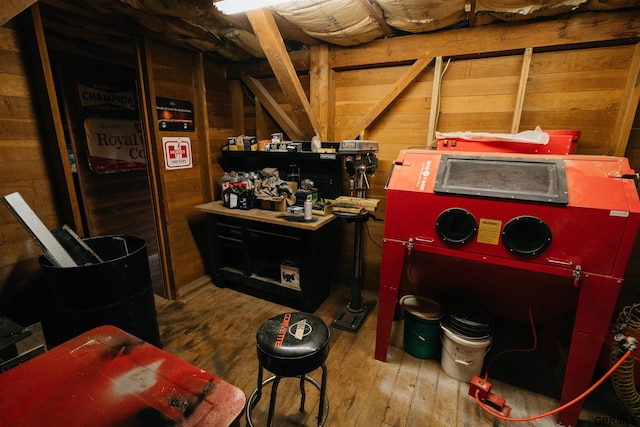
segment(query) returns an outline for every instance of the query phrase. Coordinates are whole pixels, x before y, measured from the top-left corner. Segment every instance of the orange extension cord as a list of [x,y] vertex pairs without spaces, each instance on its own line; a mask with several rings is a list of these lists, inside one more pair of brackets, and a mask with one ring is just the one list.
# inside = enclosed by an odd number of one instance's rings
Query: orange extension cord
[[[604,376],[583,393],[571,401],[555,409],[545,413],[533,416],[520,418],[512,418],[504,416],[496,412],[490,407],[481,402],[479,398],[479,390],[476,390],[475,399],[482,409],[489,414],[497,418],[507,421],[519,422],[535,420],[549,416],[559,412],[575,404],[584,398],[592,392],[617,370],[632,353],[630,349],[623,356]],[[529,307],[529,317],[533,333],[534,343],[532,347],[527,349],[506,350],[494,356],[488,364],[485,374],[484,379],[488,379],[489,368],[493,362],[500,356],[506,353],[513,352],[527,352],[534,351],[537,346],[537,337],[531,311]]]
[[525,349],[508,349],[501,352],[493,356],[491,360],[488,363],[485,371],[484,380],[486,381],[488,378],[489,370],[494,361],[499,357],[507,353],[518,352],[530,352],[534,351],[537,347],[537,335],[533,318],[531,307],[529,307],[529,318],[532,332],[533,336],[533,344],[531,348]]

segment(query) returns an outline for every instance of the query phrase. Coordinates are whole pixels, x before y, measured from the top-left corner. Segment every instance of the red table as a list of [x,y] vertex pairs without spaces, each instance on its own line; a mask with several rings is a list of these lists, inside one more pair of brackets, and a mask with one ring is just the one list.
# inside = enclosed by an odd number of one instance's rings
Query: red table
[[113,326],[102,326],[74,338],[21,365],[0,375],[0,426],[112,426],[226,426],[234,424],[242,414],[246,400],[242,390]]

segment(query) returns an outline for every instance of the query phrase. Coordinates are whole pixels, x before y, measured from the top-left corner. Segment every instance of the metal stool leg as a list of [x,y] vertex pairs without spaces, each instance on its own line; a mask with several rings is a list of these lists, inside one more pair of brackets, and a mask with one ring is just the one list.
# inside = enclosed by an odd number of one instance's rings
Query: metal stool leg
[[270,402],[269,409],[267,424],[268,427],[271,427],[272,423],[272,419],[274,414],[275,405],[277,392],[277,388],[279,384],[281,377],[276,375],[272,385]]
[[[279,382],[282,377],[274,375],[260,383],[258,387],[251,394],[247,400],[246,407],[247,427],[254,427],[252,416],[252,411],[261,393],[262,388],[272,382],[271,395],[267,425],[271,427],[273,416],[275,411],[276,395]],[[306,375],[301,375],[301,392],[306,394],[304,391],[304,381],[308,381],[318,390],[320,395],[318,417],[318,427],[322,426],[326,421],[329,409],[329,405],[328,398],[326,394],[327,372],[326,366],[321,364],[322,372],[322,376],[321,383],[319,383],[311,377]],[[260,380],[262,377],[262,369],[259,373]],[[305,395],[302,398],[302,405],[304,405]]]
[[253,409],[262,396],[263,374],[263,369],[261,365],[259,365],[258,374],[258,379],[255,398],[251,403],[251,408]]
[[[318,425],[319,427],[323,424],[325,415],[324,411],[326,395],[327,371],[325,364],[321,364],[322,372],[320,391],[320,398],[319,402],[318,421]],[[327,408],[328,410],[328,403]]]
[[305,381],[305,374],[300,375],[300,383],[301,397],[300,412],[304,412],[304,405],[306,396],[305,391],[305,385],[304,387]]

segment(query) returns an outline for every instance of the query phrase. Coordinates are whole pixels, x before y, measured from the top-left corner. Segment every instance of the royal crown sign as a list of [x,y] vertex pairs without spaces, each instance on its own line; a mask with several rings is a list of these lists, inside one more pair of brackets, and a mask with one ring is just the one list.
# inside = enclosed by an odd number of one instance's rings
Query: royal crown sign
[[146,169],[146,157],[143,138],[139,121],[127,119],[118,119],[98,117],[89,117],[84,120],[84,127],[89,157],[89,164],[92,171],[99,174],[134,171]]

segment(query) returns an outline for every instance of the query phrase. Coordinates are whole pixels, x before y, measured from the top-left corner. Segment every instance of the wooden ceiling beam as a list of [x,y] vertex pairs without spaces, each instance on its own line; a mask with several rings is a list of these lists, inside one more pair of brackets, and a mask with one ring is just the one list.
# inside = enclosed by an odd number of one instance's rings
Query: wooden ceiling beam
[[0,7],[0,26],[3,25],[36,2],[36,0],[4,0],[2,9]]
[[271,12],[264,9],[257,9],[247,12],[247,16],[250,22],[278,82],[292,108],[294,119],[304,139],[309,140],[318,133],[319,126],[295,69],[289,56],[280,33]]
[[244,83],[269,113],[282,129],[290,138],[300,140],[306,139],[303,134],[294,122],[292,121],[259,80],[252,77],[245,76],[241,79]]
[[359,2],[368,14],[373,18],[383,31],[386,36],[391,36],[395,34],[393,28],[388,25],[382,14],[380,10],[375,7],[367,0],[359,0]]
[[[244,63],[235,63],[226,65],[227,73],[226,77],[229,79],[240,79],[244,75],[248,75],[256,77],[272,77],[274,74],[272,69],[267,60],[261,60],[259,61]],[[310,52],[307,48],[303,50],[293,51],[289,52],[289,57],[293,65],[297,72],[306,73],[310,68]]]
[[331,53],[331,67],[335,69],[378,66],[384,64],[398,63],[416,59],[416,52],[423,52],[424,57],[440,56],[453,57],[457,56],[490,54],[501,52],[521,51],[524,46],[531,47],[535,50],[571,45],[608,42],[616,43],[625,40],[633,42],[640,38],[640,10],[635,9],[618,12],[585,12],[566,15],[558,19],[526,22],[521,21],[445,31],[388,38],[383,40],[376,40],[361,46],[341,47],[333,46]]

